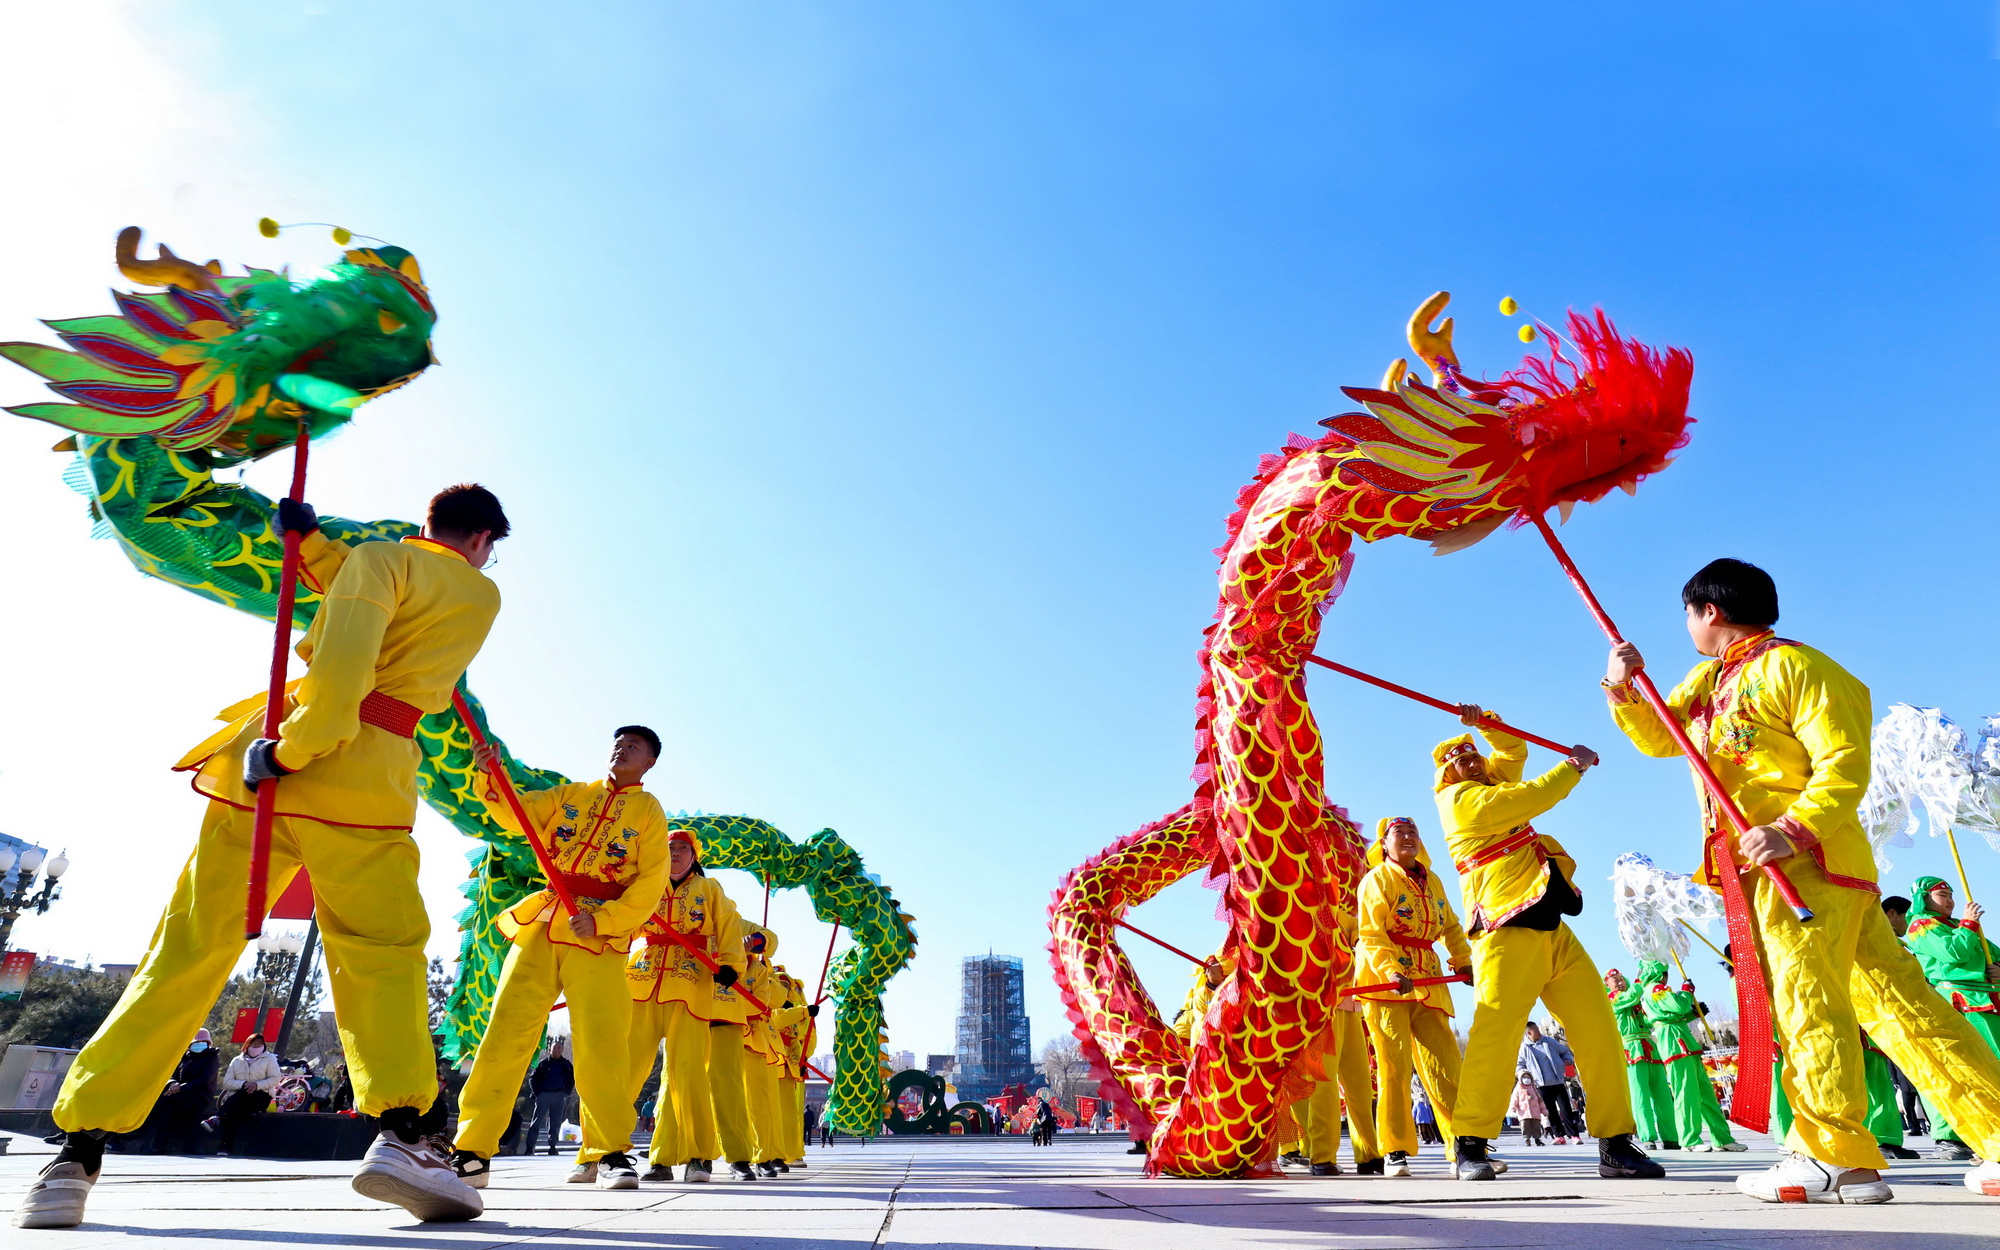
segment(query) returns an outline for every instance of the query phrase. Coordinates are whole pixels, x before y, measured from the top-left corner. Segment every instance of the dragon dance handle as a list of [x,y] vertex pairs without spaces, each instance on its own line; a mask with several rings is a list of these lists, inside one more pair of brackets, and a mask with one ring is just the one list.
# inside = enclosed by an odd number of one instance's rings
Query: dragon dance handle
[[[1457,974],[1411,979],[1409,983],[1412,988],[1426,987],[1435,985],[1459,983],[1470,985],[1475,984],[1471,972]],[[1402,992],[1394,981],[1377,984],[1353,987],[1340,990],[1343,997],[1356,996],[1375,993]]]
[[[279,586],[274,615],[274,638],[270,680],[261,738],[277,740],[283,720],[297,582],[302,555],[302,534],[285,531]],[[268,905],[268,870],[279,778],[271,777],[260,781],[256,790],[243,937],[248,941],[260,935]],[[301,418],[294,445],[293,470],[288,497],[295,502],[303,502],[311,433],[307,421]]]
[[[1307,661],[1324,667],[1443,711],[1458,714],[1460,706],[1421,693],[1340,663],[1309,654],[1305,657]],[[1567,745],[1533,734],[1500,720],[1489,714],[1481,718],[1479,727],[1496,729],[1540,746],[1568,755],[1576,749],[1574,745]]]
[[1130,924],[1122,919],[1110,918],[1112,924],[1125,929],[1145,939],[1202,967],[1206,967],[1207,961],[1191,954],[1165,941]]
[[[1674,739],[1721,810],[1725,813],[1740,835],[1752,827],[1702,753],[1695,747],[1683,726],[1643,668],[1634,674],[1634,682]],[[1531,518],[1599,625],[1615,647],[1626,642],[1542,515],[1536,513]],[[1815,918],[1779,865],[1767,863],[1760,868],[1803,924]]]
[[[690,939],[671,927],[666,920],[655,913],[651,919],[664,930],[663,935],[689,953],[712,974],[720,970],[719,963],[692,943]],[[760,1014],[770,1014],[770,1008],[747,989],[739,985],[733,987],[742,998]]]
[[[488,774],[495,782],[523,830],[550,888],[557,896],[566,913],[573,917],[578,911],[577,905],[533,823],[528,816],[504,763],[496,757],[494,769]],[[476,747],[489,745],[490,741],[482,729],[460,690],[455,687],[452,695],[453,705],[465,725]]]

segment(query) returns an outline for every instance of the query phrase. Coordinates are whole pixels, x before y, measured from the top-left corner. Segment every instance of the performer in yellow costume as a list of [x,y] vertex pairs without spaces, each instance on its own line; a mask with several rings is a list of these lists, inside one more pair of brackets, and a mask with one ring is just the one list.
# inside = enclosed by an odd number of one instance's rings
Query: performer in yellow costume
[[[757,1144],[751,1122],[744,1072],[745,1055],[744,1033],[750,1009],[734,983],[712,985],[710,1003],[705,1011],[690,1003],[689,1011],[708,1022],[707,1054],[708,1080],[716,1132],[715,1146],[704,1148],[721,1152],[713,1157],[726,1159],[733,1180],[756,1180],[753,1162]],[[739,919],[729,940],[731,949],[742,951],[744,922]],[[649,1177],[664,1170],[657,1159]],[[671,1179],[669,1172],[654,1179]]]
[[482,645],[500,606],[498,589],[479,571],[510,527],[496,498],[479,486],[461,485],[432,499],[424,536],[350,546],[321,536],[310,507],[286,500],[279,510],[283,528],[302,534],[307,581],[326,596],[297,651],[308,671],[290,690],[278,739],[260,739],[266,695],[260,693],[222,712],[229,724],[178,763],[208,801],[199,838],[143,960],[114,1011],[71,1066],[52,1114],[68,1140],[23,1201],[16,1220],[21,1227],[74,1227],[100,1171],[105,1137],[138,1129],[241,956],[255,785],[279,776],[269,867],[269,898],[278,899],[302,865],[310,870],[328,971],[358,1110],[381,1118],[383,1128],[353,1180],[358,1193],[404,1206],[422,1220],[462,1220],[482,1213],[480,1197],[422,1142],[416,1123],[438,1092],[427,1022],[427,919],[417,884],[418,850],[412,838],[419,748],[412,739],[421,716],[449,707],[452,689]]
[[[1291,1107],[1301,1132],[1295,1150],[1304,1152],[1288,1162],[1306,1163],[1312,1176],[1340,1176],[1337,1158],[1344,1104],[1357,1175],[1384,1175],[1384,1163],[1377,1143],[1374,1078],[1362,1005],[1356,998],[1342,996],[1335,1003],[1330,1023],[1332,1046],[1322,1057],[1327,1079],[1315,1082],[1309,1095]],[[1351,952],[1359,934],[1354,915],[1344,908],[1338,908],[1339,944]]]
[[1448,985],[1413,987],[1411,981],[1443,975],[1434,946],[1441,938],[1448,949],[1454,974],[1471,970],[1472,956],[1467,938],[1429,861],[1415,823],[1405,816],[1381,820],[1367,856],[1372,869],[1362,878],[1357,894],[1356,984],[1392,983],[1398,988],[1363,996],[1368,1030],[1373,1039],[1382,1096],[1377,1104],[1376,1125],[1380,1144],[1386,1151],[1386,1176],[1409,1177],[1409,1156],[1419,1148],[1408,1092],[1413,1065],[1433,1104],[1441,1134],[1450,1142],[1462,1059],[1450,1023],[1453,1011]]
[[[652,917],[667,884],[670,860],[666,818],[656,798],[643,789],[643,778],[657,762],[661,743],[652,729],[631,724],[615,730],[607,780],[566,784],[521,795],[522,805],[579,910],[565,917],[553,888],[530,895],[501,916],[500,927],[513,941],[499,978],[492,1014],[462,1093],[454,1159],[457,1174],[476,1187],[486,1187],[492,1156],[507,1128],[522,1079],[557,1002],[566,1001],[571,1021],[576,1087],[581,1107],[582,1146],[577,1166],[605,1189],[637,1189],[638,1179],[630,1153],[635,1114],[628,1072],[632,1006],[625,975],[632,934]],[[484,798],[489,814],[504,827],[521,831],[515,814],[490,781],[495,749],[486,743],[476,752],[477,764],[490,775]]]
[[[1464,734],[1435,748],[1437,804],[1462,886],[1474,948],[1476,1002],[1453,1116],[1458,1177],[1470,1180],[1492,1179],[1496,1171],[1488,1157],[1488,1143],[1501,1129],[1515,1083],[1519,1040],[1538,997],[1562,1024],[1587,1096],[1586,1125],[1600,1141],[1599,1173],[1606,1178],[1660,1178],[1665,1172],[1633,1144],[1634,1124],[1626,1087],[1623,1047],[1595,965],[1562,918],[1581,913],[1582,901],[1573,886],[1575,863],[1554,838],[1536,831],[1530,822],[1567,796],[1597,756],[1584,746],[1535,780],[1522,781],[1527,746],[1521,739],[1488,727],[1480,728],[1494,752],[1490,763]],[[1464,705],[1461,720],[1475,726],[1483,713],[1476,705]]]
[[[1740,1191],[1766,1201],[1881,1202],[1893,1196],[1879,1173],[1885,1162],[1869,1126],[1862,1029],[1943,1112],[1982,1162],[1964,1180],[1974,1192],[2000,1198],[2000,1061],[1951,1005],[1930,989],[1919,962],[1899,943],[1878,905],[1874,857],[1856,812],[1869,780],[1870,697],[1867,688],[1825,654],[1774,635],[1779,596],[1769,575],[1752,564],[1724,558],[1705,566],[1682,588],[1687,627],[1697,653],[1712,658],[1696,666],[1666,700],[1753,827],[1740,836],[1702,788],[1705,823],[1704,880],[1738,870],[1770,990],[1774,1033],[1783,1047],[1782,1088],[1795,1117],[1784,1141],[1788,1154],[1770,1170],[1738,1177]],[[1667,728],[1630,686],[1644,659],[1629,642],[1612,649],[1605,682],[1613,719],[1643,753],[1661,758],[1680,754]],[[1778,862],[1816,918],[1803,924],[1754,867]]]
[[818,1015],[818,1005],[808,1003],[802,984],[779,965],[775,970],[786,991],[783,1008],[800,1012],[794,1021],[777,1029],[783,1060],[779,1089],[782,1150],[777,1159],[778,1169],[783,1173],[804,1165],[804,1077],[805,1045],[811,1029],[810,1019]]
[[[684,1180],[707,1182],[719,1143],[708,1072],[709,1024],[695,1009],[711,1010],[715,987],[734,985],[743,967],[737,910],[718,883],[701,872],[698,839],[692,831],[675,827],[670,837],[670,882],[658,912],[643,926],[644,943],[634,943],[626,970],[628,991],[634,1004],[628,1043],[630,1100],[635,1102],[653,1067],[654,1056],[664,1048],[654,1139],[649,1153],[654,1165],[646,1179],[670,1179],[672,1164],[685,1163]],[[721,966],[713,975],[681,943],[693,944]]]
[[767,1011],[760,1013],[753,1006],[744,1030],[744,1074],[750,1121],[756,1138],[756,1172],[767,1179],[776,1178],[788,1147],[779,1084],[784,1065],[779,1031],[806,1018],[804,1006],[785,1002],[783,985],[770,961],[777,948],[777,935],[768,929],[745,923],[744,946],[747,963],[743,983],[746,990],[765,1004]]

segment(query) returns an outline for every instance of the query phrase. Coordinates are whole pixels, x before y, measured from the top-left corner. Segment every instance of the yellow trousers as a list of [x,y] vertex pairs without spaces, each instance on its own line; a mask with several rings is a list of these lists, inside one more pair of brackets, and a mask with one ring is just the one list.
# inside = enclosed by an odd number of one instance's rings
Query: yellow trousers
[[803,1119],[804,1101],[804,1084],[802,1079],[794,1079],[787,1075],[781,1075],[780,1086],[783,1095],[781,1114],[784,1119],[786,1149],[779,1157],[790,1163],[803,1163],[805,1152]]
[[613,950],[597,953],[549,941],[547,923],[535,923],[518,932],[501,970],[491,1017],[460,1095],[460,1118],[454,1147],[491,1158],[507,1128],[524,1075],[546,1027],[550,1009],[560,1000],[566,1001],[570,1017],[576,1087],[581,1107],[582,1146],[577,1161],[591,1163],[609,1153],[629,1153],[636,1116],[628,1074],[628,1040],[633,1006],[625,978],[626,955]]
[[[418,849],[407,831],[353,829],[282,815],[274,823],[269,871],[269,899],[279,899],[302,863],[311,871],[328,976],[359,1112],[373,1116],[398,1107],[430,1108],[438,1088],[427,1014],[427,918],[417,885]],[[110,1016],[77,1057],[52,1112],[64,1131],[98,1129],[126,1133],[140,1128],[192,1037],[216,1002],[245,945],[242,931],[253,813],[210,801],[194,848],[144,958]]]
[[[1334,1013],[1338,1052],[1335,1062],[1341,1098],[1345,1105],[1349,1137],[1356,1163],[1382,1156],[1375,1114],[1376,1093],[1373,1070],[1370,1060],[1370,1045],[1363,1012],[1338,1010]],[[1313,1154],[1313,1161],[1333,1161],[1330,1152],[1324,1160]]]
[[649,1000],[633,1003],[628,1046],[628,1103],[634,1103],[651,1072],[655,1053],[664,1048],[660,1090],[655,1103],[655,1129],[648,1155],[653,1163],[669,1167],[695,1159],[713,1160],[717,1151],[715,1113],[709,1090],[708,1023],[692,1015],[683,1002]]
[[783,1129],[779,1086],[780,1068],[767,1062],[762,1054],[746,1049],[743,1060],[750,1121],[756,1138],[756,1146],[753,1161],[761,1163],[785,1158],[786,1145]]
[[740,1023],[712,1023],[709,1030],[710,1082],[722,1158],[732,1162],[755,1162],[756,1142],[750,1114],[745,1077],[746,1050],[743,1043],[744,1029]]
[[1782,1088],[1794,1115],[1786,1146],[1837,1167],[1880,1168],[1886,1165],[1869,1128],[1864,1053],[1858,1036],[1863,1029],[1946,1118],[1980,1159],[2000,1159],[2000,1061],[1976,1030],[1928,983],[1917,960],[1896,939],[1873,894],[1833,885],[1810,857],[1800,853],[1782,861],[1786,873],[1816,918],[1803,926],[1759,873],[1742,877],[1770,990],[1774,1031],[1784,1051]]
[[1363,1000],[1368,1032],[1373,1037],[1381,1094],[1376,1105],[1376,1129],[1382,1150],[1417,1155],[1419,1140],[1414,1122],[1410,1086],[1413,1067],[1431,1101],[1439,1130],[1447,1144],[1453,1140],[1454,1111],[1458,1100],[1461,1056],[1446,1013],[1418,1002],[1382,1002]]
[[1525,1025],[1538,997],[1563,1027],[1586,1095],[1586,1126],[1592,1135],[1601,1138],[1636,1132],[1625,1072],[1625,1051],[1597,967],[1565,924],[1550,932],[1508,926],[1483,933],[1473,942],[1476,1006],[1468,1038],[1453,1120],[1455,1134],[1490,1139],[1498,1136],[1517,1081],[1517,1059]]

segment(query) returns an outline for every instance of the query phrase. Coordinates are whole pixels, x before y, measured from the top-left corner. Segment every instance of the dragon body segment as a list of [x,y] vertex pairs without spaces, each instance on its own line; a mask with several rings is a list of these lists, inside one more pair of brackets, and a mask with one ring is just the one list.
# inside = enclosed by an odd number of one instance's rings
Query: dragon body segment
[[[216,472],[289,446],[302,422],[315,438],[346,423],[360,403],[406,382],[431,361],[429,335],[435,316],[414,259],[397,247],[354,249],[324,277],[303,286],[264,270],[233,278],[162,251],[156,262],[137,259],[135,229],[119,238],[119,266],[134,281],[168,285],[157,293],[114,292],[121,314],[48,323],[70,350],[29,343],[0,343],[0,354],[40,374],[68,403],[31,404],[8,409],[70,430],[59,449],[76,453],[64,480],[87,499],[95,537],[115,539],[137,570],[229,608],[273,621],[284,555],[272,499],[246,486],[217,480]],[[829,983],[838,1008],[832,1115],[842,1132],[877,1133],[884,1114],[882,989],[915,954],[912,922],[851,847],[828,829],[797,845],[768,823],[741,816],[676,817],[700,832],[709,866],[744,868],[773,888],[806,888],[821,919],[848,927],[855,943],[836,963]],[[471,852],[456,983],[447,1005],[444,1048],[453,1061],[472,1052],[485,1030],[508,944],[497,925],[499,914],[545,884],[528,844],[489,818],[477,791],[470,735],[455,710],[445,709],[419,722],[419,791],[433,810],[481,844]],[[396,541],[420,528],[401,519],[361,522],[323,515],[320,531],[345,542]],[[522,789],[543,789],[567,778],[520,762],[495,738],[513,776]],[[303,578],[296,587],[295,626],[309,627],[322,599]]]
[[[1220,556],[1218,609],[1199,653],[1193,801],[1116,843],[1066,876],[1050,905],[1052,968],[1075,1032],[1106,1096],[1138,1125],[1152,1125],[1148,1170],[1186,1177],[1239,1177],[1269,1167],[1290,1120],[1290,1105],[1319,1077],[1332,1005],[1351,973],[1351,899],[1364,868],[1357,828],[1326,799],[1320,734],[1305,696],[1303,665],[1351,568],[1353,540],[1405,535],[1430,540],[1441,554],[1471,544],[1522,512],[1594,500],[1663,467],[1683,441],[1692,359],[1620,338],[1602,314],[1568,319],[1575,360],[1557,350],[1490,384],[1461,374],[1445,327],[1429,328],[1448,297],[1439,293],[1411,319],[1410,341],[1433,373],[1429,386],[1411,379],[1397,360],[1381,388],[1342,388],[1364,409],[1330,418],[1320,439],[1292,435],[1239,494]],[[1223,894],[1225,980],[1215,995],[1193,1051],[1169,1028],[1113,938],[1114,921],[1170,884],[1204,868]]]

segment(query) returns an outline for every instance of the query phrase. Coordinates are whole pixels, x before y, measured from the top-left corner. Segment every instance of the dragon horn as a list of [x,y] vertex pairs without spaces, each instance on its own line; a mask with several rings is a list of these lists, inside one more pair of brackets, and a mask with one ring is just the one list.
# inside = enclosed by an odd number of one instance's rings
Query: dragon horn
[[141,260],[136,253],[142,236],[142,229],[133,225],[122,230],[117,237],[116,258],[119,270],[126,278],[141,284],[157,286],[176,286],[195,291],[214,292],[218,289],[213,279],[220,271],[220,262],[212,261],[205,267],[178,257],[164,243],[158,246],[158,259]]
[[1438,291],[1420,305],[1409,321],[1407,335],[1411,348],[1432,371],[1434,384],[1440,383],[1444,371],[1441,365],[1447,364],[1455,371],[1459,364],[1452,342],[1453,320],[1447,317],[1437,328],[1432,329],[1432,323],[1448,304],[1452,295],[1447,291]]
[[1392,362],[1385,371],[1379,390],[1394,393],[1409,371],[1407,359],[1399,357]]

